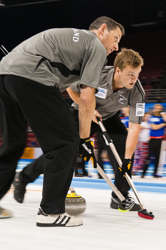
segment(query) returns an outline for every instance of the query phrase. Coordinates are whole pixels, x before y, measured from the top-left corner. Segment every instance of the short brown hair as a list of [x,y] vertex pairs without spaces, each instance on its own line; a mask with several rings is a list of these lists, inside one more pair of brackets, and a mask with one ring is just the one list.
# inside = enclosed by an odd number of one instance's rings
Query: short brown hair
[[133,68],[137,68],[139,66],[143,66],[144,64],[143,58],[141,57],[139,53],[131,49],[122,48],[120,52],[118,53],[117,54],[117,55],[114,61],[114,70],[116,70],[116,67],[119,67],[121,71],[122,70],[128,65],[132,66]]
[[119,23],[108,17],[104,16],[103,16],[101,17],[100,17],[93,21],[89,27],[89,30],[95,30],[99,29],[102,24],[106,24],[107,26],[108,31],[114,30],[118,27],[119,27],[122,33],[123,36],[125,34],[125,30],[123,26]]

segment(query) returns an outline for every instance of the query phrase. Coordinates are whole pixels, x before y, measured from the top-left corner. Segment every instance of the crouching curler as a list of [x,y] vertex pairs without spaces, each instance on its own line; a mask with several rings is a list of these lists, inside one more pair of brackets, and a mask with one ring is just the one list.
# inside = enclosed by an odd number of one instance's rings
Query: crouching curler
[[130,159],[125,159],[125,160],[122,165],[122,162],[113,143],[113,142],[110,138],[108,133],[105,128],[99,117],[97,117],[98,122],[103,134],[103,137],[106,143],[106,145],[110,146],[111,149],[119,165],[119,169],[122,173],[122,174],[126,179],[128,183],[132,189],[139,203],[142,210],[139,210],[138,213],[139,216],[146,219],[154,219],[154,216],[152,212],[148,212],[136,189],[130,177],[127,172],[129,169],[131,165]]

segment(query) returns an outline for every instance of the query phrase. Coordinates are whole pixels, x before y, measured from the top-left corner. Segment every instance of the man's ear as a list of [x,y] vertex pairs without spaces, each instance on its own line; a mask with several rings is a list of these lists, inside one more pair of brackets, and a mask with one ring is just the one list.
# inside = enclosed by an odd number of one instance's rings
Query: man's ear
[[105,31],[107,30],[107,25],[105,23],[101,25],[99,29],[101,35],[103,36]]
[[120,72],[120,68],[118,67],[117,66],[115,72],[119,74]]

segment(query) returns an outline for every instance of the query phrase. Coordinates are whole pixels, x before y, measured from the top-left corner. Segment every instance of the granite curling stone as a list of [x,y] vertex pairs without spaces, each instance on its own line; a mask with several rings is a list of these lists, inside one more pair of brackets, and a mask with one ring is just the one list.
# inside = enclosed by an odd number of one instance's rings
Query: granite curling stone
[[70,187],[67,195],[65,201],[65,211],[69,214],[73,215],[77,215],[85,212],[86,208],[86,201],[81,195],[77,194],[73,188],[71,187]]

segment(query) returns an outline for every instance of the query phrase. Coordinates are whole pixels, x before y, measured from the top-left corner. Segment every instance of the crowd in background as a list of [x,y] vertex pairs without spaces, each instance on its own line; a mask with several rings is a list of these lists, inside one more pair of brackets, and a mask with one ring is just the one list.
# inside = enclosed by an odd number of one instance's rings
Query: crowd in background
[[[155,104],[153,108],[153,109],[148,112],[145,113],[140,127],[140,132],[138,141],[137,146],[135,151],[133,169],[131,174],[136,175],[141,172],[142,174],[141,178],[144,178],[151,162],[152,164],[153,162],[154,166],[153,177],[158,178],[163,177],[157,173],[158,171],[161,148],[161,145],[163,140],[166,136],[166,112],[165,114],[163,105],[159,104]],[[122,110],[122,115],[123,115],[121,119],[124,124],[125,124],[126,128],[128,128],[129,116],[129,109],[127,106],[126,108]]]

